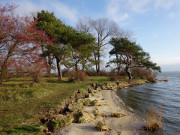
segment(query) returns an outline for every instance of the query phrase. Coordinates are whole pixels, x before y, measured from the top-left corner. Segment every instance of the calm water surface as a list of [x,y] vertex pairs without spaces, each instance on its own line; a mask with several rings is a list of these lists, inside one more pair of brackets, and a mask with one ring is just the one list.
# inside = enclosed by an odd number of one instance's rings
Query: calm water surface
[[165,78],[163,77],[168,77],[169,82],[160,82],[152,84],[147,84],[121,90],[117,91],[118,96],[122,99],[124,103],[128,106],[130,110],[144,118],[147,112],[149,107],[153,107],[162,108],[163,114],[163,135],[180,135],[180,72],[165,72],[158,75],[159,80]]

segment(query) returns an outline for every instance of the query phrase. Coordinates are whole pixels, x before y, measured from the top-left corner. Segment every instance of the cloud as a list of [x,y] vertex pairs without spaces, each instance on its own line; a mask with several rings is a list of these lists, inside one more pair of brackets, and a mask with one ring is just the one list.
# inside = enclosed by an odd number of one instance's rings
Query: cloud
[[146,12],[148,8],[147,6],[150,2],[152,0],[137,0],[139,1],[131,0],[108,0],[107,3],[107,13],[109,17],[110,17],[117,22],[121,22],[125,21],[129,18],[131,14],[139,13],[142,14],[140,13],[144,13]]
[[179,11],[180,12],[179,8],[180,4],[180,0],[107,0],[107,15],[113,19],[115,21],[119,23],[120,22],[124,22],[126,21],[135,15],[140,14],[144,14],[148,12],[149,11],[156,10],[154,9],[166,10],[170,13],[167,14],[167,17],[170,19],[172,19],[179,13],[173,12],[173,14],[171,10],[175,10],[175,9]]
[[179,5],[180,3],[180,1],[178,0],[156,0],[154,4],[155,7],[157,8],[161,8],[166,9],[166,10],[174,7],[175,6]]
[[52,7],[56,10],[57,14],[58,14],[63,17],[66,18],[72,22],[76,22],[78,17],[77,18],[78,15],[77,10],[73,8],[69,7],[66,5],[58,1],[54,2],[51,2]]
[[164,56],[157,56],[153,55],[152,58],[153,62],[154,61],[159,65],[166,65],[175,64],[180,62],[180,57],[178,56],[166,56],[168,55]]
[[48,10],[50,12],[54,12],[57,17],[61,17],[59,18],[62,19],[68,20],[69,23],[73,23],[77,21],[78,15],[78,13],[76,9],[69,6],[57,0],[50,1],[48,0],[41,0],[37,1],[33,0],[16,0],[16,1],[12,3],[14,3],[20,6],[17,8],[17,12],[20,16],[24,16],[26,15],[30,16],[32,13],[43,10]]

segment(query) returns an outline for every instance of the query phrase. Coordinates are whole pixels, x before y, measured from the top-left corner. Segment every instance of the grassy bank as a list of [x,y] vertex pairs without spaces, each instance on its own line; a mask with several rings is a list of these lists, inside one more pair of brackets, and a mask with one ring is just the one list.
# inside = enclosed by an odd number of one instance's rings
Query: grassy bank
[[76,91],[83,88],[84,88],[91,83],[101,83],[110,81],[110,79],[106,77],[90,77],[88,82],[79,82],[71,83],[66,81],[62,82],[61,83],[57,82],[57,78],[43,78],[42,82],[40,83],[34,83],[30,80],[32,79],[24,78],[15,78],[11,79],[6,82],[1,86],[0,87],[0,132],[4,130],[4,134],[7,133],[15,133],[19,134],[22,132],[32,132],[36,133],[40,132],[39,128],[37,127],[40,127],[38,118],[46,112],[52,108],[56,108],[59,105],[61,105],[61,102],[65,99],[71,96],[76,89]]
[[[57,82],[57,78],[43,78],[41,83],[33,83],[31,79],[25,78],[14,78],[9,80],[0,86],[0,133],[3,134],[22,134],[20,133],[27,134],[31,133],[34,134],[41,134],[41,126],[39,119],[42,115],[51,109],[57,107],[61,105],[62,101],[68,98],[73,95],[74,91],[80,90],[83,91],[89,84],[94,83],[102,83],[112,81],[107,77],[90,77],[88,82],[69,82],[64,79],[65,81],[61,83]],[[129,80],[122,80],[122,84],[126,84]],[[132,80],[136,82],[141,80]]]

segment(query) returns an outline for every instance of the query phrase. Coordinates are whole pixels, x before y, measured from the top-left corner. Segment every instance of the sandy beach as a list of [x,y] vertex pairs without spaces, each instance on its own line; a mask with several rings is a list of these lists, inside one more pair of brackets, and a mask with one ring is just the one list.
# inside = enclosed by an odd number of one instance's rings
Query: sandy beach
[[[120,99],[113,90],[102,90],[98,92],[93,96],[89,98],[91,101],[96,100],[98,101],[98,106],[84,106],[83,112],[88,116],[85,123],[79,123],[81,124],[73,123],[66,127],[60,129],[55,132],[54,135],[127,135],[144,134],[144,131],[140,129],[145,125],[145,121],[136,116],[126,109],[126,107],[119,101]],[[107,131],[99,131],[96,127],[96,125],[98,121],[104,121],[107,126]],[[113,117],[112,114],[115,114],[113,113],[117,113],[121,115],[118,117]],[[100,115],[97,116],[95,111],[97,111],[97,109]]]

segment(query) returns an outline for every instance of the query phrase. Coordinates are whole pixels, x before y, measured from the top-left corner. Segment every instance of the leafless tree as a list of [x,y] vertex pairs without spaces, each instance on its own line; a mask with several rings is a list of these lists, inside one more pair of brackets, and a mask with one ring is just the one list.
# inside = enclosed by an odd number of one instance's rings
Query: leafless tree
[[85,18],[81,18],[78,22],[76,26],[77,30],[82,31],[86,33],[90,33],[92,26],[91,27],[91,22],[92,20],[88,17],[83,17]]
[[94,56],[96,67],[96,71],[99,76],[100,74],[100,70],[101,60],[100,60],[102,52],[102,48],[106,45],[110,43],[109,42],[107,39],[112,36],[116,36],[119,31],[119,29],[116,23],[112,21],[107,19],[108,18],[100,18],[96,20],[92,20],[91,23],[93,32],[94,32],[97,39],[96,40],[95,48],[94,52]]

